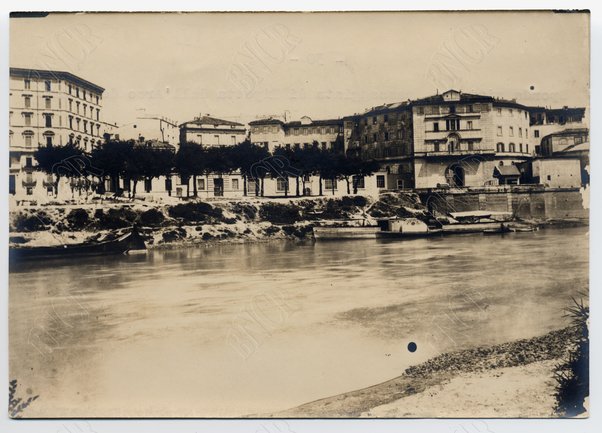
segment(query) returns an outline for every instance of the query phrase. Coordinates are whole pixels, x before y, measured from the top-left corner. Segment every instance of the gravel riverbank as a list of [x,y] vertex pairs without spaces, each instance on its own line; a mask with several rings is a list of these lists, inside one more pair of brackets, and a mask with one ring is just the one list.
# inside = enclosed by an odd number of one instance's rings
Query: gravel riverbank
[[[471,416],[523,417],[553,416],[553,387],[550,381],[553,367],[561,361],[571,349],[575,336],[574,328],[567,327],[534,338],[515,341],[493,346],[480,347],[439,355],[423,363],[410,367],[401,375],[384,383],[311,402],[285,411],[272,414],[267,416],[290,418],[385,417],[438,417]],[[516,408],[517,389],[525,382],[519,378],[526,378],[536,371],[539,376],[536,393],[540,396],[538,400],[534,400],[525,395],[521,396],[530,404],[520,411]],[[474,398],[474,381],[488,384],[486,388],[480,387],[479,392],[487,397],[494,406],[488,406],[483,399]],[[454,400],[445,402],[449,409],[437,405],[450,399],[452,395]],[[440,398],[433,398],[437,392]]]

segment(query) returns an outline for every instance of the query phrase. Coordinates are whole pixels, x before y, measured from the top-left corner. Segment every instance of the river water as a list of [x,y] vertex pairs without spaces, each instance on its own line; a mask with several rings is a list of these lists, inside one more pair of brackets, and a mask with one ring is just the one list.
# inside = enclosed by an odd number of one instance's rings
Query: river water
[[[588,290],[588,232],[583,227],[494,236],[472,235],[384,242],[373,240],[295,244],[291,242],[219,246],[156,251],[141,255],[57,260],[11,266],[10,274],[9,316],[10,336],[10,378],[19,380],[18,394],[40,396],[25,412],[26,417],[231,417],[283,410],[316,399],[382,382],[401,374],[405,368],[443,352],[538,335],[564,326],[563,309],[570,304],[570,298]],[[408,343],[415,342],[418,350],[409,352]]]

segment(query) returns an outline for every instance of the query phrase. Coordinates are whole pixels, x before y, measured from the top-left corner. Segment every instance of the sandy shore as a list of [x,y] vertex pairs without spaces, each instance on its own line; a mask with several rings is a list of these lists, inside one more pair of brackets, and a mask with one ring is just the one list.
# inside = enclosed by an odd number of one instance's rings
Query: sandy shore
[[290,418],[386,417],[553,417],[555,403],[554,394],[553,369],[569,351],[574,340],[574,331],[569,327],[537,337],[486,347],[479,347],[440,355],[423,363],[409,368],[401,375],[384,383],[311,402],[294,408],[266,416]]

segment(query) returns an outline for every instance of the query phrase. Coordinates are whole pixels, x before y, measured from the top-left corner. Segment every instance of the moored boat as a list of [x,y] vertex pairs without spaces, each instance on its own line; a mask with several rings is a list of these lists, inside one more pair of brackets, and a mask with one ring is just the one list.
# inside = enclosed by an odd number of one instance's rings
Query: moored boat
[[122,254],[132,250],[143,250],[146,248],[143,240],[138,231],[134,229],[114,239],[100,242],[88,242],[76,244],[68,244],[53,246],[41,246],[37,247],[21,246],[11,246],[9,249],[9,255],[11,260],[18,260],[37,259],[67,257],[92,256],[118,254]]
[[377,233],[380,229],[376,226],[358,227],[327,227],[314,227],[313,230],[314,238],[317,240],[340,240],[363,239],[375,239]]

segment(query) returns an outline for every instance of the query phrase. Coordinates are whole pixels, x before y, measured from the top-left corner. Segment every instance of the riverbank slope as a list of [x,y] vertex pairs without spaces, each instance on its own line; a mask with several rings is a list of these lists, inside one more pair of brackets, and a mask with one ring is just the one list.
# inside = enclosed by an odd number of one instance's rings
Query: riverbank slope
[[312,418],[367,417],[371,418],[424,417],[521,417],[530,418],[559,416],[554,412],[555,402],[555,385],[553,381],[554,370],[574,347],[573,343],[576,339],[574,328],[568,327],[536,337],[492,346],[474,348],[440,355],[420,364],[406,369],[402,375],[380,384],[311,402],[288,410],[268,415],[272,417],[297,418]]

